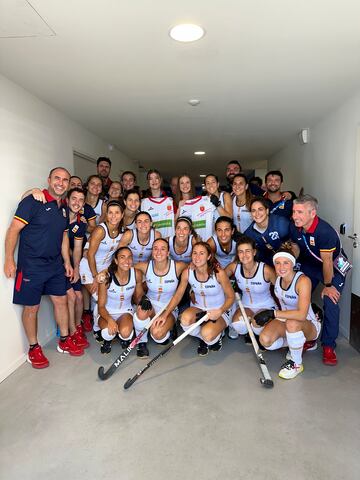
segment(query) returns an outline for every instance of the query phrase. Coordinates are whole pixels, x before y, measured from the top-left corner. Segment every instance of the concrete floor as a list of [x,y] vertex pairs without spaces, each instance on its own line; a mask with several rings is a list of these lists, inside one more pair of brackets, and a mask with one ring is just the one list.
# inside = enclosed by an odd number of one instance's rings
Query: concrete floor
[[[97,379],[97,366],[110,363],[120,351],[120,345],[116,344],[111,355],[106,357],[100,355],[98,345],[91,339],[91,346],[83,357],[73,358],[55,352],[55,340],[46,346],[45,351],[51,363],[50,368],[37,372],[26,363],[0,385],[0,474],[3,479],[77,479],[158,480],[264,479],[269,480],[360,479],[359,447],[360,443],[360,355],[342,339],[338,346],[339,365],[335,367],[322,366],[320,350],[305,354],[305,372],[294,380],[284,381],[276,376],[285,352],[268,352],[265,356],[276,386],[270,391],[259,384],[260,375],[251,347],[238,340],[226,340],[222,351],[201,359],[195,353],[196,341],[188,338],[151,368],[127,392],[122,389],[127,378],[135,374],[145,363],[132,355],[108,381],[102,382]],[[160,347],[151,344],[151,356],[160,351]]]

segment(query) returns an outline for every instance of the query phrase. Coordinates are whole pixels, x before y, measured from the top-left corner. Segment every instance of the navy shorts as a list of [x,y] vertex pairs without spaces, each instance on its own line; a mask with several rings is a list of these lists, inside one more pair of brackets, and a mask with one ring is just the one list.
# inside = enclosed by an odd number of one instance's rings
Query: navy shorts
[[80,278],[77,282],[73,283],[71,283],[68,277],[66,277],[66,289],[67,291],[72,288],[75,291],[80,291],[82,290],[82,286]]
[[47,295],[62,296],[66,295],[66,280],[64,267],[61,264],[61,268],[58,266],[49,270],[30,271],[32,272],[25,271],[19,268],[16,274],[14,288],[13,303],[25,306],[34,306],[40,304],[42,295]]

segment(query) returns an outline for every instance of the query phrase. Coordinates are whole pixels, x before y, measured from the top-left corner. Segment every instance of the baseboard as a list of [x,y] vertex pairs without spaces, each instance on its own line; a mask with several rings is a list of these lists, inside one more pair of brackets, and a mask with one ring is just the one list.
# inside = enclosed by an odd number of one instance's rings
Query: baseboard
[[4,381],[8,376],[9,376],[26,361],[26,359],[27,355],[23,353],[19,358],[14,361],[9,365],[8,365],[6,369],[0,372],[0,382]]
[[[21,354],[19,358],[18,358],[8,365],[6,367],[4,370],[0,371],[0,383],[6,379],[9,376],[18,368],[26,362],[27,353],[22,353],[24,354]],[[51,341],[55,336],[56,334],[56,330],[54,330],[50,332],[43,338],[39,342],[41,345],[45,345]]]

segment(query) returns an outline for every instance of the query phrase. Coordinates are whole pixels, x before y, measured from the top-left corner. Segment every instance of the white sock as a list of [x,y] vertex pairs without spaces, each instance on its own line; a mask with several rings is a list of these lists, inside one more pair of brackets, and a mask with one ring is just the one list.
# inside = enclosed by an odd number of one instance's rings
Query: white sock
[[[202,338],[200,333],[201,329],[201,327],[200,325],[194,329],[190,334],[190,335],[195,337]],[[181,324],[182,329],[185,331],[186,331],[193,325],[185,325]]]
[[306,340],[306,339],[302,331],[294,332],[290,332],[286,331],[286,335],[292,359],[296,365],[301,365],[302,363],[302,356],[303,346]]
[[221,332],[216,338],[208,342],[207,342],[204,340],[205,343],[210,346],[215,344],[221,337]]
[[160,344],[166,341],[170,336],[170,331],[168,331],[165,336],[161,339],[157,339],[151,334],[152,339],[157,343]]
[[93,327],[93,331],[96,332],[100,331],[101,329],[98,325],[94,323]]
[[133,335],[133,329],[130,334],[127,338],[124,338],[123,335],[122,337],[120,333],[118,334],[119,338],[125,341],[127,340],[131,340],[131,339]]
[[113,335],[109,334],[108,328],[105,328],[101,330],[101,334],[103,339],[107,341],[110,341],[114,339],[116,335],[115,334]]
[[[138,314],[134,313],[133,318],[133,323],[135,330],[136,335],[137,335],[147,326],[150,321],[150,317],[148,317],[144,320],[140,320],[137,315]],[[145,344],[148,340],[148,332],[147,330],[141,338],[140,342]]]
[[230,324],[238,334],[243,335],[244,335],[249,332],[248,331],[248,330],[242,316],[240,316],[239,320],[234,322]]
[[282,348],[284,345],[284,339],[281,337],[276,340],[269,346],[265,347],[268,350],[276,350]]
[[252,325],[251,324],[252,329],[254,333],[254,334],[259,336],[262,331],[263,331],[264,327],[255,327]]

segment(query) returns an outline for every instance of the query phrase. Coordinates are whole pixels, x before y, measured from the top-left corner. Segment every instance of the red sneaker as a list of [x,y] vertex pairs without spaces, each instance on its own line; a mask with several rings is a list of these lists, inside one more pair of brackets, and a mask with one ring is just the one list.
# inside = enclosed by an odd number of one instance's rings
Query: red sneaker
[[49,362],[48,360],[43,353],[41,347],[38,345],[30,351],[30,348],[27,357],[27,361],[31,364],[33,368],[40,369],[45,368],[49,366]]
[[333,366],[337,365],[337,359],[335,351],[332,347],[328,346],[323,346],[323,363],[326,365]]
[[75,344],[80,347],[84,348],[84,349],[89,347],[90,344],[89,343],[86,338],[84,338],[81,332],[77,329],[71,337]]
[[82,324],[80,324],[76,326],[76,331],[81,333],[79,334],[85,339],[87,339],[85,331]]
[[70,335],[69,335],[63,343],[60,339],[58,344],[57,349],[59,353],[68,353],[73,356],[80,356],[84,354],[84,349],[76,344],[74,342]]
[[83,327],[86,333],[92,331],[92,315],[90,311],[84,311],[82,315]]
[[307,351],[315,351],[317,348],[317,340],[312,340],[314,341],[306,341],[304,344],[303,349],[303,353]]

